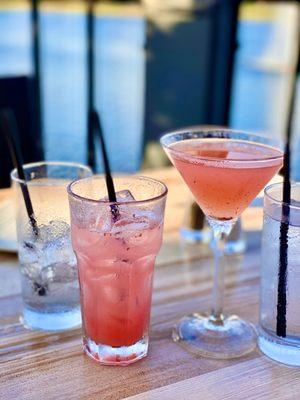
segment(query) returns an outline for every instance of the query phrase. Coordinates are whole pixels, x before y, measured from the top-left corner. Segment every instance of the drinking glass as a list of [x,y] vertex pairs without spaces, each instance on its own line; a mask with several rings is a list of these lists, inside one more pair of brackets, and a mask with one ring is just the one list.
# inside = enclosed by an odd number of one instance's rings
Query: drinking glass
[[223,305],[225,253],[226,240],[238,218],[245,209],[282,166],[283,154],[278,143],[269,139],[248,133],[222,129],[196,127],[190,127],[165,134],[162,138],[161,142],[170,159],[185,181],[205,215],[213,231],[214,239],[213,245],[214,255],[213,299],[211,311],[207,312],[199,312],[183,317],[173,331],[173,339],[192,351],[207,357],[228,359],[241,356],[253,350],[256,345],[256,332],[252,325],[235,315],[225,314],[223,310]]
[[79,164],[63,162],[39,162],[24,165],[25,176],[35,216],[37,230],[35,231],[30,223],[22,194],[22,186],[26,183],[18,177],[17,169],[12,171],[11,176],[16,196],[16,216],[19,259],[20,265],[23,306],[22,322],[26,327],[50,331],[58,331],[72,328],[81,324],[81,317],[79,301],[79,289],[76,259],[71,246],[70,233],[70,220],[66,187],[72,180],[93,175],[88,167]]
[[[260,315],[258,345],[261,351],[274,360],[291,365],[300,366],[300,283],[300,183],[291,184],[291,203],[287,204],[282,201],[282,195],[283,185],[280,183],[268,186],[265,190],[264,203],[264,221],[262,243],[262,258],[260,304]],[[287,268],[284,278],[283,303],[279,295],[280,287],[279,283],[280,259],[280,237],[282,233],[282,228],[287,228]],[[284,326],[283,330],[278,328],[278,313],[283,304],[285,308],[280,324]],[[285,214],[282,213],[285,206]],[[290,216],[287,221],[286,215]]]
[[124,176],[113,178],[117,196],[117,203],[111,203],[107,200],[105,178],[95,177],[73,182],[68,187],[71,216],[71,231],[73,248],[77,257],[81,292],[81,305],[83,321],[83,344],[85,353],[101,364],[116,365],[125,365],[136,361],[146,356],[148,347],[148,331],[151,305],[153,270],[156,256],[161,247],[167,187],[153,178]]

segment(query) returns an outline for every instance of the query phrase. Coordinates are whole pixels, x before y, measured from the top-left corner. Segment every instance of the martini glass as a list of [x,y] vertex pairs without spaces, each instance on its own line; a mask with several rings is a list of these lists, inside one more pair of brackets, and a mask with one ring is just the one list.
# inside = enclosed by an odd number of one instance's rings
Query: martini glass
[[224,281],[224,267],[225,259],[224,254],[225,240],[240,215],[282,166],[283,162],[283,153],[280,148],[281,144],[270,139],[243,132],[238,132],[227,129],[221,129],[194,127],[175,131],[166,134],[161,138],[161,142],[170,159],[188,186],[205,215],[213,231],[214,239],[213,243],[214,255],[213,301],[210,312],[201,312],[183,317],[173,331],[173,339],[185,346],[188,350],[207,357],[223,359],[227,359],[239,357],[252,351],[256,345],[256,333],[254,327],[249,323],[234,315],[223,313]]

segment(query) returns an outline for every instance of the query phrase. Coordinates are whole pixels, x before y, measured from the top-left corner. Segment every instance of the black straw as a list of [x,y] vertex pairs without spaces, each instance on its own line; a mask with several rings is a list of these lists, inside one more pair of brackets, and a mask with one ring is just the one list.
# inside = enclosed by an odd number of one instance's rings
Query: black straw
[[284,162],[284,172],[282,213],[280,227],[280,239],[279,237],[280,244],[279,261],[278,284],[277,309],[276,334],[281,337],[286,337],[286,320],[287,298],[288,258],[288,243],[289,221],[290,209],[289,205],[291,200],[290,168],[290,140],[289,136],[285,147]]
[[293,119],[295,111],[295,107],[297,87],[297,79],[299,75],[300,67],[300,18],[298,18],[298,49],[296,69],[293,79],[289,113],[286,132],[286,141],[284,157],[284,175],[281,219],[280,230],[280,248],[279,261],[278,284],[277,309],[276,328],[276,334],[281,337],[286,337],[286,332],[287,294],[288,272],[288,237],[290,213],[291,194],[290,171],[290,147]]
[[[107,188],[108,196],[110,202],[117,202],[116,194],[113,180],[112,176],[108,157],[104,138],[100,123],[99,115],[98,115],[97,111],[93,110],[92,115],[93,126],[96,133],[100,141],[104,167],[106,184]],[[111,205],[111,209],[114,219],[117,219],[119,212],[117,205]]]
[[10,153],[14,166],[17,170],[18,174],[18,178],[24,182],[20,182],[20,185],[25,204],[26,209],[31,226],[35,235],[38,235],[38,230],[37,223],[35,218],[33,209],[27,185],[24,171],[23,166],[23,162],[18,140],[19,134],[15,117],[13,111],[10,109],[4,109],[0,111],[0,124],[8,145]]

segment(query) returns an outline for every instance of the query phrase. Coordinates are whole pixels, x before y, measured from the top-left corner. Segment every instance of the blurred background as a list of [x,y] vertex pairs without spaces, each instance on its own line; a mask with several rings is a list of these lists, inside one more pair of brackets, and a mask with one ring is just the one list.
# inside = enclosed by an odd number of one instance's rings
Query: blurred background
[[[95,171],[102,171],[101,157],[97,141],[92,139],[88,123],[88,111],[93,107],[98,110],[113,170],[131,172],[144,168],[158,168],[168,164],[157,141],[163,131],[188,125],[203,124],[225,125],[239,129],[257,131],[273,137],[284,137],[289,113],[289,101],[299,43],[297,32],[299,20],[298,1],[172,0],[110,1],[0,0],[0,108],[9,107],[15,111],[21,135],[20,139],[25,162],[47,159],[95,163]],[[293,120],[293,179],[300,180],[300,98],[298,95]],[[0,187],[9,186],[9,173],[11,166],[4,140],[0,136]]]

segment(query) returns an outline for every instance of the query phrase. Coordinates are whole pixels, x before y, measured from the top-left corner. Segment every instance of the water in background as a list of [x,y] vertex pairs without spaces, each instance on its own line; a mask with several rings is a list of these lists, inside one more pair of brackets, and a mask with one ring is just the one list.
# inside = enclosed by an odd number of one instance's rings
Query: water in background
[[[275,20],[263,21],[242,20],[238,29],[238,41],[239,45],[236,58],[231,111],[231,124],[233,128],[259,132],[270,137],[277,137],[283,139],[285,132],[285,117],[288,105],[287,94],[291,53],[291,41],[293,37],[290,32],[292,23],[289,27],[284,20],[279,22]],[[294,180],[300,180],[300,98],[298,94],[295,110],[293,136],[293,169],[292,174]],[[300,81],[298,80],[298,91],[300,95]]]
[[[145,23],[143,19],[131,17],[105,17],[96,17],[96,104],[100,114],[112,166],[115,171],[134,171],[140,168],[142,143],[144,98],[144,55]],[[62,160],[86,162],[86,107],[87,102],[86,79],[85,15],[78,13],[41,13],[41,29],[42,75],[45,151],[46,160]],[[5,35],[0,35],[0,76],[27,75],[32,74],[32,66],[30,56],[30,14],[24,11],[2,11],[0,15],[0,26]]]
[[[144,112],[144,103],[145,59],[144,50],[146,25],[144,18],[124,16],[120,17],[102,16],[96,18],[96,62],[97,92],[96,96],[113,169],[117,171],[134,171],[140,168],[142,154],[142,143]],[[42,37],[42,63],[45,134],[45,153],[48,160],[65,160],[86,162],[86,124],[85,15],[78,13],[48,13],[41,13]],[[285,77],[283,73],[263,67],[261,62],[270,49],[276,48],[280,58],[281,44],[277,43],[274,47],[274,21],[240,21],[238,34],[240,45],[236,62],[231,119],[232,126],[241,129],[264,131],[273,134],[277,134],[281,109],[280,96]],[[25,11],[0,11],[0,29],[6,35],[0,35],[0,76],[30,74],[32,70],[30,55],[30,26],[29,13]],[[295,132],[300,132],[300,98],[298,100]],[[300,156],[294,164],[294,178],[300,180]],[[300,154],[300,140],[298,134],[294,147],[294,154]]]

